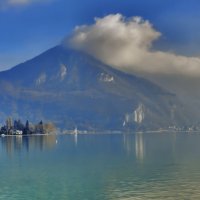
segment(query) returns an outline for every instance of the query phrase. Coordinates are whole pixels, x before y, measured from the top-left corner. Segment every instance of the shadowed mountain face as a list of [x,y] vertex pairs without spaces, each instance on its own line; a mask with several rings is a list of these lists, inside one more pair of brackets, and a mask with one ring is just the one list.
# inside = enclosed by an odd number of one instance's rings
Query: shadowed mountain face
[[162,127],[163,128],[172,125],[179,125],[187,123],[187,117],[184,117],[184,110],[175,95],[145,79],[130,75],[114,69],[106,65],[83,53],[57,46],[34,58],[9,70],[0,73],[0,87],[1,91],[0,98],[0,118],[2,122],[8,116],[12,116],[23,120],[30,119],[31,121],[50,120],[54,122],[61,127],[70,129],[77,125],[79,129],[99,129],[146,128],[150,129]]

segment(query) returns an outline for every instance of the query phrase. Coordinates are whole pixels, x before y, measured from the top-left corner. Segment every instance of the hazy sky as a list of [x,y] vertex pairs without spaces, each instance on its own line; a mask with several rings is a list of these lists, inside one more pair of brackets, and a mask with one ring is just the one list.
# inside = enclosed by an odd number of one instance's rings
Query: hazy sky
[[119,13],[126,18],[134,16],[139,16],[149,21],[155,31],[160,33],[162,35],[154,42],[154,48],[160,51],[168,51],[183,55],[196,56],[200,56],[200,20],[199,22],[200,14],[200,0],[112,0],[83,0],[24,0],[0,0],[0,70],[8,68],[33,57],[49,48],[59,44],[62,39],[71,33],[75,26],[85,24],[89,25],[94,24],[94,18],[97,17],[102,18],[108,15]]

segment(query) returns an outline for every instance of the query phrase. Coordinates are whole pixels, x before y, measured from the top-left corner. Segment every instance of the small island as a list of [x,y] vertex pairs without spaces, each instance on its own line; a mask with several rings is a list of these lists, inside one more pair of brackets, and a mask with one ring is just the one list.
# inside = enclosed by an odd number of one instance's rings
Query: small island
[[0,134],[1,136],[12,135],[24,135],[43,134],[55,133],[56,129],[55,125],[51,122],[45,123],[44,124],[42,120],[38,123],[36,124],[30,123],[27,119],[25,124],[23,124],[21,120],[14,120],[14,122],[10,116],[6,121],[5,123],[6,124],[1,127],[0,128]]

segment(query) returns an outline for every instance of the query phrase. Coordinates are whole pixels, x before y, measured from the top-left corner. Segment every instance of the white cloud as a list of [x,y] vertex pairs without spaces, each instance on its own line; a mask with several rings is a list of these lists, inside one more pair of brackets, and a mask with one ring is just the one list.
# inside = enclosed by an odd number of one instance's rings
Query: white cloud
[[111,15],[101,18],[95,18],[95,23],[92,25],[77,26],[72,35],[64,40],[65,45],[67,45],[75,49],[83,51],[95,57],[103,62],[121,70],[130,72],[134,72],[152,74],[172,74],[196,76],[200,76],[200,58],[196,57],[188,57],[174,54],[169,52],[153,50],[153,42],[159,39],[161,33],[155,30],[150,22],[139,17],[126,18],[120,14],[114,14],[116,15]]
[[5,9],[10,7],[23,6],[35,3],[41,3],[49,1],[47,0],[42,0],[44,1],[38,0],[0,0],[0,9]]

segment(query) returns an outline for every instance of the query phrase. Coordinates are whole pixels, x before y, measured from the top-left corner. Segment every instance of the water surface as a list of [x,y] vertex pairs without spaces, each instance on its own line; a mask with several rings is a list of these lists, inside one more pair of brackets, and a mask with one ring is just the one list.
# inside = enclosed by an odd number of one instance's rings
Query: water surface
[[10,137],[0,138],[0,199],[13,200],[33,200],[37,199],[52,200],[56,199],[75,200],[144,200],[158,199],[160,200],[191,199],[200,199],[200,134],[171,133],[165,134],[152,133],[150,134],[116,134],[78,135],[77,137],[73,135],[50,136]]

